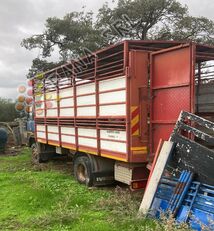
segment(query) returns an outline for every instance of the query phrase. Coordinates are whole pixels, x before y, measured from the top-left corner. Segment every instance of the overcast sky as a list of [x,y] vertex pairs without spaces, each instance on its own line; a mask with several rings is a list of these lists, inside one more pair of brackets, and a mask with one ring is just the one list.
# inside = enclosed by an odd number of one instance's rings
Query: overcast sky
[[[96,12],[106,0],[0,0],[0,97],[11,98],[16,98],[17,94],[16,90],[18,85],[25,83],[26,75],[33,59],[39,55],[39,51],[29,51],[20,47],[21,40],[36,33],[41,33],[44,29],[44,25],[46,18],[53,16],[62,17],[68,12],[81,10],[82,6],[86,6],[88,10],[92,10]],[[191,14],[197,16],[204,16],[214,20],[214,0],[179,0],[180,2],[188,5]]]

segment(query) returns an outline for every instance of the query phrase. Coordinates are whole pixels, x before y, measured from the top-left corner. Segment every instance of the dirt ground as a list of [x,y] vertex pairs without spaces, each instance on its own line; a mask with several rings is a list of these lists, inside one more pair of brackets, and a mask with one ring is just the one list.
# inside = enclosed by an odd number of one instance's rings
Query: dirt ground
[[0,156],[5,156],[3,155],[8,156],[16,156],[17,155],[22,151],[23,147],[21,146],[7,146],[5,152],[3,153],[0,152]]

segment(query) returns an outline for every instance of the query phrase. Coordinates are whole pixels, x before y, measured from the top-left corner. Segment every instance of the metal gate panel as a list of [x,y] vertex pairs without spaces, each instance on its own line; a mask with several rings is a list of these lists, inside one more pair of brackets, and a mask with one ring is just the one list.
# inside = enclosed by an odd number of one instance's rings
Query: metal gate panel
[[153,118],[154,121],[163,122],[161,121],[165,122],[167,121],[171,123],[171,122],[175,122],[181,110],[180,109],[189,111],[190,105],[190,103],[188,99],[190,99],[190,95],[189,86],[182,86],[184,87],[169,88],[161,89],[157,89],[153,90],[154,97],[153,104],[154,111]]
[[151,153],[155,153],[160,138],[168,140],[171,133],[178,117],[182,109],[189,112],[194,112],[194,74],[193,76],[194,68],[194,45],[190,44],[179,46],[176,47],[152,53],[150,57],[151,85],[151,98],[150,119],[151,117],[150,126],[150,134]]
[[127,95],[127,101],[128,119],[128,123],[129,130],[127,134],[128,136],[127,148],[129,149],[129,162],[143,162],[147,161],[148,155],[148,135],[149,137],[148,131],[149,127],[148,126],[148,102],[149,98],[148,89],[148,75],[149,57],[149,53],[145,51],[133,50],[129,52],[129,78],[127,78],[127,82],[130,91]]

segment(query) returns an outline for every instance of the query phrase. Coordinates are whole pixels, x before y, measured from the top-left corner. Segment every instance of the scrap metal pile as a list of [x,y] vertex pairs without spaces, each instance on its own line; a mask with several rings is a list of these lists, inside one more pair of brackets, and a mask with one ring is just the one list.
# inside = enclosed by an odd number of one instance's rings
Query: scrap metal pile
[[8,153],[12,154],[17,152],[20,148],[22,145],[26,143],[25,134],[26,127],[25,122],[25,121],[21,119],[18,119],[12,122],[0,122],[0,154],[4,153],[8,154]]

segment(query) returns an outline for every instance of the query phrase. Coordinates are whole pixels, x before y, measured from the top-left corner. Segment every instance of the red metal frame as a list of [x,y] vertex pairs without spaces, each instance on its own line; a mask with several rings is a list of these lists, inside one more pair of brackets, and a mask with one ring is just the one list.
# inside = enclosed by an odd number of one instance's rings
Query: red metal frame
[[[86,56],[78,60],[74,60],[64,65],[42,74],[43,87],[42,92],[44,95],[44,109],[45,117],[35,117],[36,124],[45,125],[46,143],[48,136],[47,125],[54,125],[59,127],[59,144],[65,147],[69,147],[78,151],[87,150],[95,154],[118,160],[129,162],[144,162],[148,161],[148,153],[155,150],[154,144],[149,147],[149,143],[154,143],[152,135],[149,141],[149,132],[147,120],[149,115],[149,105],[154,101],[153,94],[158,91],[160,87],[153,84],[154,80],[153,71],[154,65],[152,59],[150,64],[151,68],[151,96],[149,99],[148,90],[148,69],[149,61],[148,54],[152,52],[152,57],[182,49],[186,47],[190,47],[190,64],[189,62],[190,79],[189,83],[162,84],[161,88],[163,92],[171,89],[174,91],[179,88],[190,87],[190,98],[185,100],[191,100],[191,104],[189,111],[194,112],[194,81],[195,61],[201,62],[207,60],[214,59],[214,48],[206,46],[191,44],[186,44],[182,42],[164,41],[136,41],[133,40],[121,42],[98,51],[93,54],[89,57]],[[107,130],[111,130],[126,131],[127,138],[126,144],[127,150],[126,154],[101,149],[100,142],[101,141],[100,134],[100,129]],[[60,106],[60,102],[57,102],[57,116],[47,116],[46,93],[54,91],[53,86],[48,79],[48,76],[57,82],[57,97],[59,97],[59,91],[73,86],[73,95],[61,99],[73,99],[73,106],[64,107]],[[80,146],[78,143],[78,128],[92,128],[96,129],[97,138],[97,149]],[[125,76],[126,82],[126,87],[103,91],[99,91],[99,81],[110,79],[120,76]],[[100,106],[111,105],[126,104],[126,116],[100,116]],[[100,103],[99,96],[101,94],[119,91],[126,90],[126,102],[106,103]],[[61,133],[61,126],[73,127],[75,130],[75,144],[66,143],[61,141],[61,135],[69,135]],[[95,83],[95,92],[86,94],[77,95],[77,87],[89,83]],[[96,112],[95,116],[77,116],[77,109],[81,107],[93,107],[96,106]],[[85,105],[77,105],[77,97],[87,96],[95,94],[95,104]],[[74,116],[60,116],[60,109],[74,108]],[[168,123],[174,124],[176,117],[170,120],[165,119],[157,121],[163,125]],[[33,90],[34,94],[41,93],[36,87],[36,83],[40,79],[35,77],[34,86]],[[151,106],[150,113],[152,127],[154,124],[153,117],[155,112]],[[132,126],[133,114],[140,121],[135,124],[134,130]],[[92,62],[88,63],[88,58],[92,58]],[[173,61],[168,58],[168,65]],[[136,112],[132,113],[133,106]],[[116,140],[106,139],[113,142]],[[151,127],[150,134],[153,133]],[[137,131],[134,135],[132,131]]]
[[151,154],[156,152],[157,145],[160,139],[168,140],[171,133],[181,110],[189,111],[194,113],[195,98],[194,93],[194,69],[195,58],[194,54],[195,46],[192,44],[187,44],[151,53],[150,58],[150,76],[151,74],[150,81],[150,92],[152,100],[151,102],[150,119],[150,146]]
[[[148,73],[149,59],[149,55],[148,51],[133,51],[129,53],[132,58],[130,58],[132,68],[131,73],[132,78],[131,81],[131,86],[132,92],[137,92],[132,95],[131,106],[137,106],[138,110],[132,113],[132,117],[133,115],[132,121],[134,117],[139,111],[139,122],[138,126],[139,126],[138,134],[131,133],[131,156],[132,162],[146,162],[149,151],[148,142],[149,137],[148,130],[148,102],[149,98],[148,91]],[[132,127],[136,129],[136,126]]]

